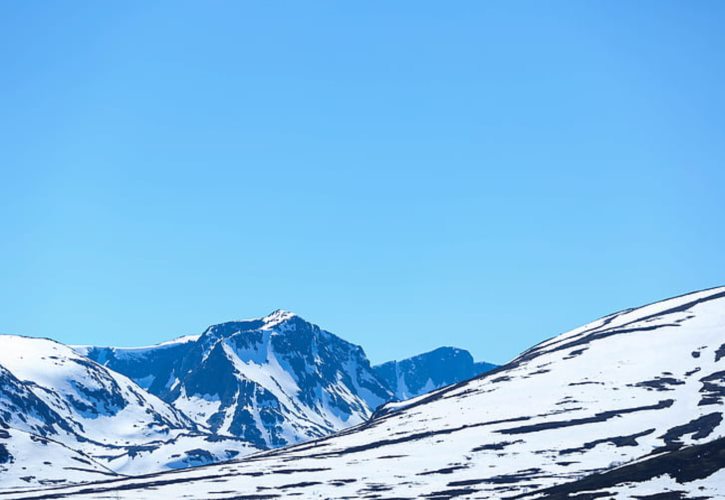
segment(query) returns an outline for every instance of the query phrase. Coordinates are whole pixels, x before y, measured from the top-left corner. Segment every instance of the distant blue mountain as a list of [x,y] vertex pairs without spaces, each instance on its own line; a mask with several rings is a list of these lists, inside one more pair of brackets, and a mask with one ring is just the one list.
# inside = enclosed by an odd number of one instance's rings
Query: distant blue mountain
[[455,383],[469,379],[496,368],[496,365],[485,362],[475,362],[472,356],[468,351],[452,347],[442,347],[432,351],[399,361],[391,361],[374,367],[375,373],[395,395],[396,399],[403,400]]
[[229,322],[211,326],[200,336],[188,336],[145,348],[77,347],[78,351],[99,363],[132,379],[143,388],[156,395],[189,417],[203,429],[216,434],[240,438],[261,449],[274,448],[323,436],[365,421],[380,405],[395,399],[402,399],[472,377],[494,366],[486,363],[475,363],[467,350],[444,348],[404,361],[387,363],[373,369],[361,347],[351,344],[292,313],[279,310],[263,318]]
[[389,389],[376,377],[362,348],[352,344],[287,311],[276,311],[264,318],[211,325],[200,337],[187,337],[148,348],[129,349],[88,347],[80,348],[88,357],[135,380],[138,384],[183,412],[204,428],[218,434],[239,437],[259,448],[272,448],[316,438],[365,421],[376,408],[394,397]]

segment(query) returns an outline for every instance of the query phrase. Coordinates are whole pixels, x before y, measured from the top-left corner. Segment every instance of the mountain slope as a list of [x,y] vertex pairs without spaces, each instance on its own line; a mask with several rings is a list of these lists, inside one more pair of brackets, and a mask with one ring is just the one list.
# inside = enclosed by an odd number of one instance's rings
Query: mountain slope
[[94,481],[118,476],[110,470],[88,456],[50,439],[9,427],[0,427],[0,474],[2,490],[9,490],[31,486],[43,486]]
[[472,378],[495,368],[493,364],[482,362],[475,363],[469,351],[452,347],[442,347],[432,351],[399,361],[391,361],[374,367],[375,374],[394,392],[396,399],[403,400],[417,396],[448,385]]
[[[62,433],[72,434],[72,429],[65,420],[4,367],[0,365],[0,475],[2,488],[26,487],[31,484],[42,485],[50,485],[69,482],[85,482],[115,475],[108,469],[87,456],[43,436],[56,435]],[[25,429],[24,431],[10,426],[14,424]]]
[[[108,370],[80,355],[67,346],[50,340],[7,335],[0,337],[0,365],[24,383],[32,393],[60,416],[74,433],[88,435],[97,435],[102,443],[116,445],[130,443],[138,434],[143,438],[154,437],[161,433],[165,434],[174,429],[191,429],[193,424],[187,417],[163,402],[141,390],[125,377]],[[115,426],[107,426],[107,420],[112,417],[117,421]],[[125,428],[117,424],[122,420],[132,428]]]
[[[121,498],[202,498],[210,497],[227,498],[244,495],[265,498],[281,497],[296,494],[306,497],[355,498],[396,497],[401,498],[508,498],[549,488],[686,447],[718,442],[725,434],[723,419],[725,391],[725,288],[702,291],[610,315],[535,346],[505,366],[477,378],[401,403],[391,403],[380,409],[370,421],[327,438],[220,465],[52,491],[53,495],[81,498],[111,494]],[[672,474],[678,488],[690,496],[714,496],[697,490],[698,482]],[[725,464],[719,462],[702,481],[716,484]],[[639,480],[627,493],[633,496],[653,485]]]
[[636,494],[638,498],[653,497],[649,495],[666,495],[670,499],[691,498],[725,498],[725,437],[701,444],[688,446],[672,451],[656,454],[654,456],[601,473],[594,474],[573,482],[522,495],[516,498],[529,499],[560,499],[590,497],[630,499]]

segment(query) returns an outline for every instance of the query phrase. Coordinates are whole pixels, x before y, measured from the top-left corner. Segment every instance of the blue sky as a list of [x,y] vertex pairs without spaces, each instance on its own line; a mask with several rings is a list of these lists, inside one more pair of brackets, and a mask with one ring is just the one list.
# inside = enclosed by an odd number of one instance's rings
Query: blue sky
[[79,343],[142,345],[200,331],[213,322],[259,316],[278,308],[289,309],[364,347],[374,363],[446,345],[468,348],[478,358],[502,363],[536,342],[613,311],[696,289],[725,284],[725,29],[725,5],[721,2],[159,2],[5,2],[0,3],[0,279],[0,331]]

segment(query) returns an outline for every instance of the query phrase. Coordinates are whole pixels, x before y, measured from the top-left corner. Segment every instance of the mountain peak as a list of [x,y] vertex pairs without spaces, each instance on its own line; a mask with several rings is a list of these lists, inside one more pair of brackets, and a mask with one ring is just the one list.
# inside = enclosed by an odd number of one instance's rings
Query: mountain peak
[[264,327],[269,328],[273,327],[299,316],[292,312],[285,310],[281,309],[277,309],[268,315],[260,319],[264,323]]

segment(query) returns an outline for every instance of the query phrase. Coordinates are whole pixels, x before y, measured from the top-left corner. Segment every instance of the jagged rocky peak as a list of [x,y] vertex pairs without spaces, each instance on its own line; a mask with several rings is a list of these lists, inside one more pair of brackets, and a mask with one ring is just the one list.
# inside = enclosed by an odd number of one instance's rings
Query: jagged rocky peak
[[300,318],[295,313],[281,309],[277,309],[267,316],[261,319],[264,323],[266,328],[271,328],[278,325],[291,321],[295,318]]
[[295,324],[299,322],[308,324],[314,326],[301,319],[298,315],[289,311],[278,309],[268,315],[260,318],[249,319],[225,322],[209,326],[202,336],[202,338],[210,339],[216,339],[229,336],[243,332],[277,329],[281,331],[295,328]]
[[[278,309],[266,316],[259,318],[228,322],[212,325],[200,336],[198,348],[202,350],[226,349],[231,348],[240,359],[261,364],[266,364],[270,355],[292,358],[302,357],[309,366],[292,363],[292,370],[309,372],[310,368],[316,369],[325,361],[340,361],[351,356],[364,365],[370,366],[362,347],[350,343],[289,311]],[[336,359],[324,360],[325,354]]]
[[389,382],[372,368],[362,348],[339,337],[289,311],[278,309],[264,317],[220,323],[209,326],[199,337],[189,336],[146,348],[79,348],[91,358],[130,377],[140,385],[192,418],[199,426],[217,434],[236,436],[259,448],[271,448],[319,437],[365,421],[380,405],[393,399],[402,399],[477,375],[474,361],[466,351],[447,348],[419,357],[427,363],[413,363],[415,373],[408,376],[404,391],[398,391],[396,376]]
[[148,389],[188,414],[198,423],[216,433],[237,436],[261,448],[275,447],[323,436],[335,431],[364,421],[377,407],[390,399],[393,395],[375,375],[362,348],[350,343],[288,311],[278,310],[262,318],[228,322],[210,326],[195,343],[189,344],[162,373],[153,374],[154,381]]

